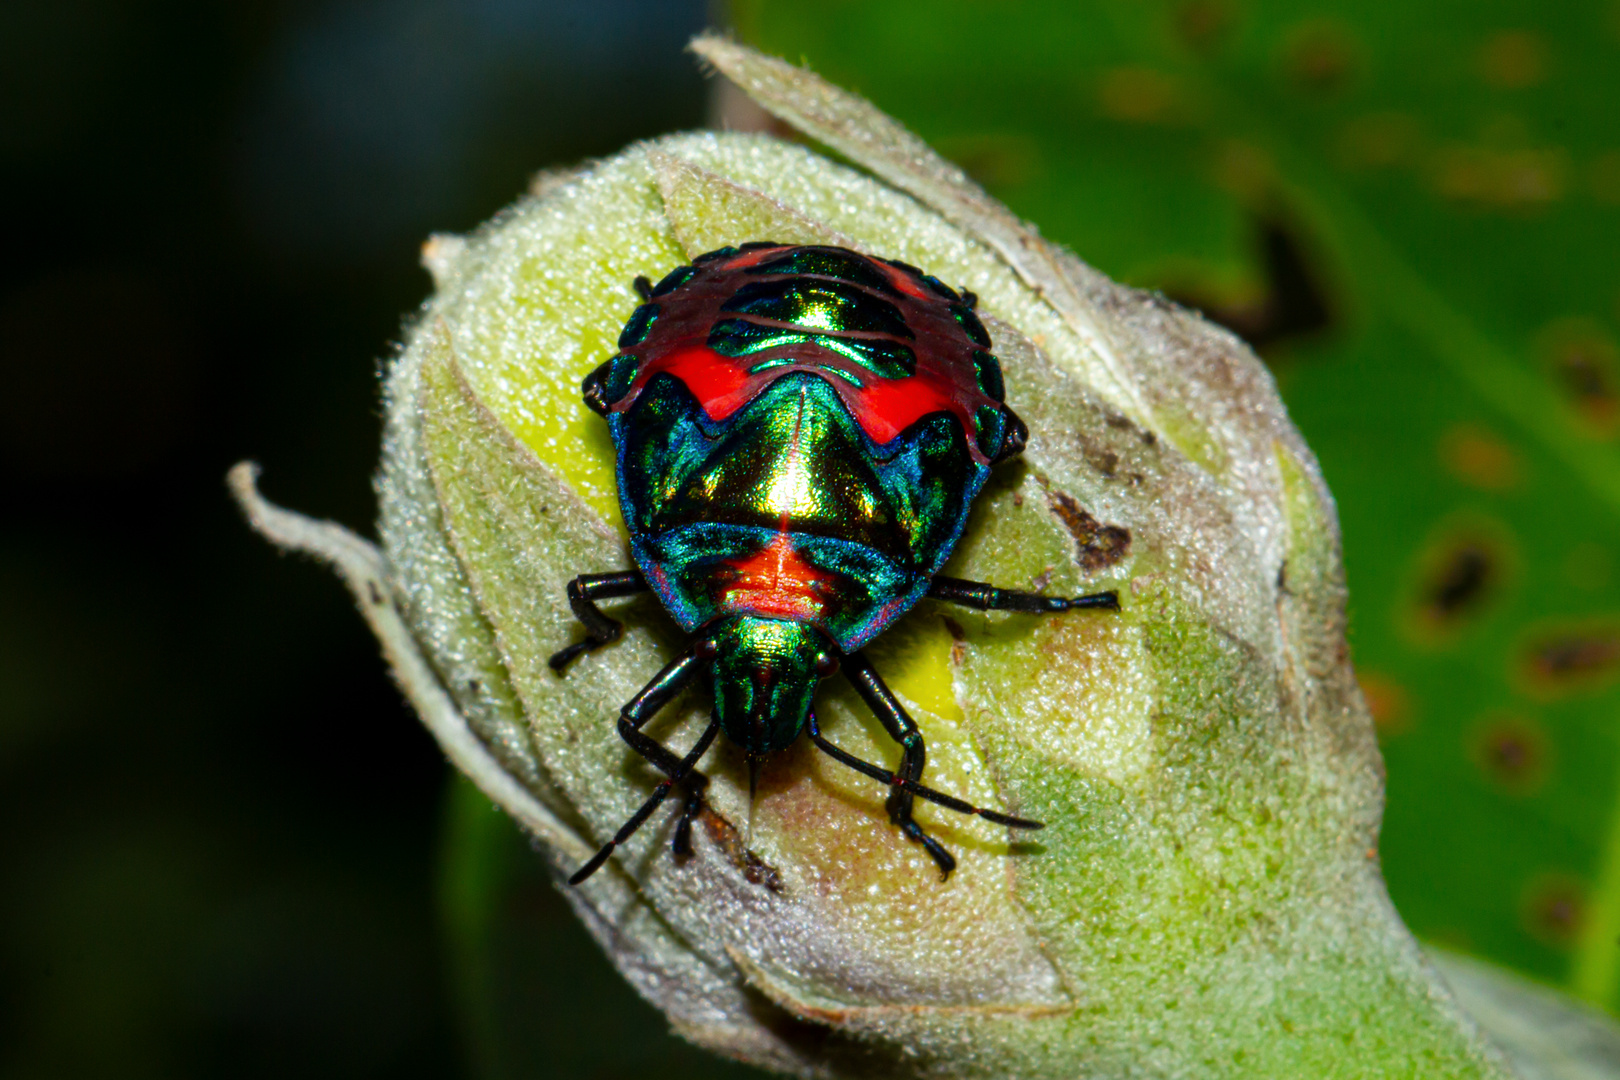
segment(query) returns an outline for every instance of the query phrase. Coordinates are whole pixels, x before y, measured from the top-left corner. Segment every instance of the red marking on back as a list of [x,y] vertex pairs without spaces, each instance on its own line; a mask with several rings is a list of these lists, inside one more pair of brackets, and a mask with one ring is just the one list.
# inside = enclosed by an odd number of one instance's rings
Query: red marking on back
[[965,430],[970,433],[974,430],[974,419],[960,401],[954,384],[919,374],[896,380],[870,379],[864,387],[851,393],[840,392],[851,413],[874,442],[881,446],[890,442],[923,416],[941,411],[954,413],[961,421]]
[[[637,374],[634,385],[636,392],[659,372],[668,372],[682,382],[698,401],[712,421],[723,421],[754,397],[762,380],[751,376],[736,359],[721,355],[703,344],[682,347],[654,356]],[[633,393],[627,396],[627,401],[634,400]]]
[[785,533],[779,533],[771,544],[751,556],[729,561],[730,573],[726,574],[721,587],[720,602],[727,608],[764,616],[809,621],[819,620],[826,608],[824,596],[833,587],[833,575],[817,568],[804,560]]
[[[627,352],[638,359],[639,368],[628,392],[613,407],[617,413],[630,409],[649,380],[664,372],[684,383],[712,422],[725,422],[780,377],[799,372],[818,375],[834,388],[846,410],[875,444],[885,446],[926,415],[946,412],[958,418],[970,457],[984,465],[989,460],[977,442],[976,410],[987,405],[1006,411],[1004,403],[986,397],[978,383],[973,357],[976,347],[955,321],[948,298],[933,292],[921,278],[879,259],[865,257],[901,294],[897,299],[915,338],[908,341],[917,359],[916,373],[896,380],[879,377],[836,351],[817,344],[799,343],[736,358],[720,355],[705,344],[713,326],[722,316],[721,308],[753,266],[791,249],[790,245],[747,250],[727,259],[701,264],[694,279],[657,301],[664,310],[645,341]],[[749,369],[768,358],[778,363],[753,374]]]
[[[826,359],[778,366],[751,375],[739,360],[721,355],[704,345],[690,345],[653,356],[642,368],[635,381],[636,392],[657,373],[666,372],[680,380],[697,400],[710,420],[722,423],[755,397],[766,385],[787,374],[802,371],[825,376],[828,369],[848,373],[853,381],[837,378],[828,379],[855,420],[878,446],[886,445],[917,420],[932,413],[948,412],[957,416],[966,432],[974,431],[974,418],[954,383],[925,371],[900,379],[884,379],[833,354]],[[637,394],[626,395],[627,405]]]

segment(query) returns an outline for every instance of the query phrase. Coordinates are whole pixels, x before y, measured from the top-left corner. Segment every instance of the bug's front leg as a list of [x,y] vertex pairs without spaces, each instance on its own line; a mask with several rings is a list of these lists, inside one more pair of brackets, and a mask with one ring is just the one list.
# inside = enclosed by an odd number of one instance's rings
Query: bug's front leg
[[702,793],[709,779],[694,769],[719,732],[718,723],[711,721],[689,752],[681,758],[641,730],[654,715],[689,683],[714,654],[714,642],[704,638],[693,644],[655,676],[621,711],[617,726],[622,739],[666,776],[640,808],[597,853],[568,880],[571,885],[579,885],[598,870],[617,847],[625,842],[639,829],[676,786],[684,786],[688,795],[673,839],[677,854],[690,854],[690,823],[702,806]]
[[948,601],[979,610],[1001,610],[1032,613],[1055,613],[1079,609],[1120,610],[1117,590],[1112,590],[1076,597],[1051,597],[1029,592],[1001,589],[985,583],[936,575],[926,592],[929,597]]
[[623,624],[605,614],[596,606],[596,601],[631,595],[648,589],[648,584],[640,570],[606,574],[581,575],[570,582],[567,588],[569,604],[576,617],[587,629],[587,639],[574,643],[555,653],[549,660],[549,666],[560,674],[573,658],[586,651],[591,651],[617,640],[622,633]]

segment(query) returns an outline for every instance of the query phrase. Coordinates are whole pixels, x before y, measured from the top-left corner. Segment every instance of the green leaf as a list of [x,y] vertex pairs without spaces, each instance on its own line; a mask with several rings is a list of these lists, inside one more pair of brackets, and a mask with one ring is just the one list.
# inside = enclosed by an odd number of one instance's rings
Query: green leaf
[[[1620,1009],[1620,639],[1620,311],[1620,17],[1614,4],[1185,2],[990,5],[958,1],[843,3],[736,2],[732,10],[741,37],[861,93],[961,164],[1018,213],[1110,275],[1173,293],[1272,340],[1266,351],[1293,416],[1319,457],[1342,514],[1356,664],[1381,723],[1389,792],[1381,855],[1393,900],[1416,932],[1557,984],[1611,1010]],[[1327,328],[1291,338],[1277,312],[1301,286],[1326,302]],[[1304,274],[1279,273],[1261,241],[1302,258]]]

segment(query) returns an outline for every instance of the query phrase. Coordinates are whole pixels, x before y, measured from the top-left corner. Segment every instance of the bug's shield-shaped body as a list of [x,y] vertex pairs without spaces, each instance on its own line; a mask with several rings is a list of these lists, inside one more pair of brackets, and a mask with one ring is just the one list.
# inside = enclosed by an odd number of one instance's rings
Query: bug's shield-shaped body
[[671,614],[689,632],[723,615],[750,615],[813,624],[847,654],[874,637],[915,603],[949,556],[993,462],[1022,447],[1024,427],[1004,404],[1000,368],[968,298],[915,269],[836,248],[759,244],[713,252],[669,273],[632,317],[620,341],[621,352],[587,380],[587,400],[606,414],[617,450],[620,499],[636,560]]

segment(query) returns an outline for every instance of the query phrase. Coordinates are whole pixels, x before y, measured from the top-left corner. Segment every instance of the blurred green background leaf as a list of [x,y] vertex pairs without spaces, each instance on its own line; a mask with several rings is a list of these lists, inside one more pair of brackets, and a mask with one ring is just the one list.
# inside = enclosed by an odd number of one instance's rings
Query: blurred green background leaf
[[996,196],[1108,274],[1200,307],[1258,344],[1339,500],[1351,594],[1354,657],[1380,726],[1390,790],[1381,853],[1393,900],[1418,935],[1509,965],[1620,1010],[1620,748],[1620,365],[1620,7],[1610,3],[1322,3],[1197,0],[1073,4],[737,0],[732,10],[740,37],[863,93],[967,168]]

